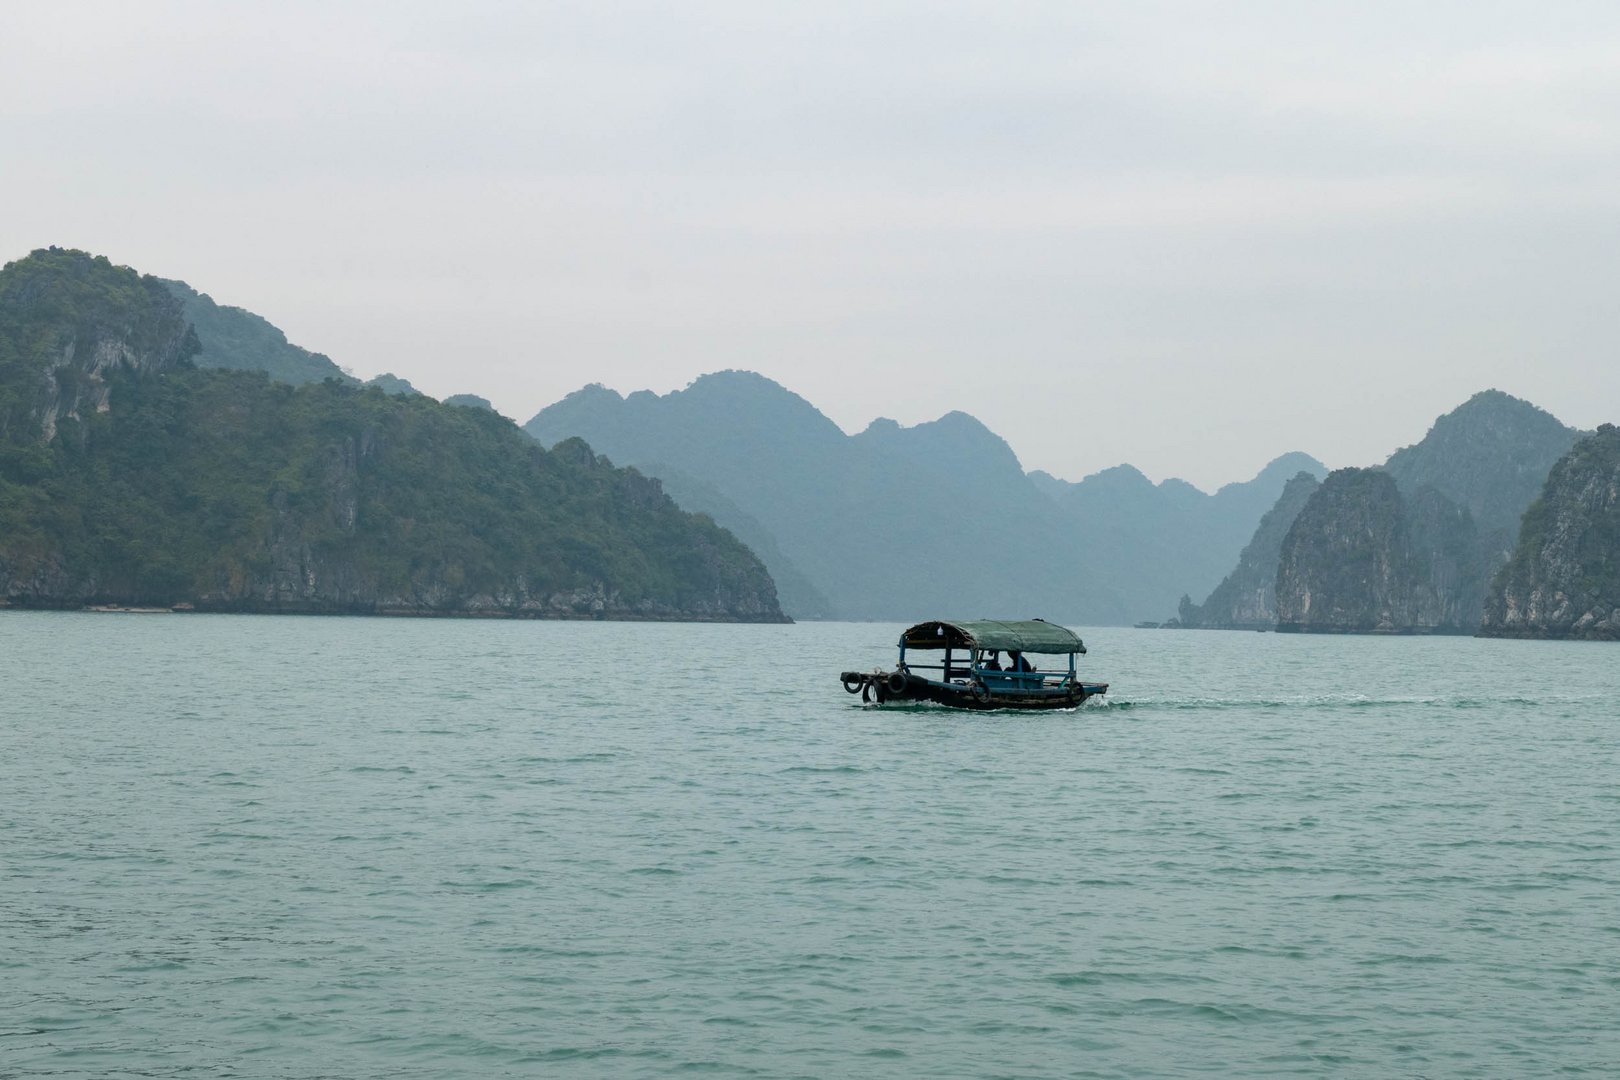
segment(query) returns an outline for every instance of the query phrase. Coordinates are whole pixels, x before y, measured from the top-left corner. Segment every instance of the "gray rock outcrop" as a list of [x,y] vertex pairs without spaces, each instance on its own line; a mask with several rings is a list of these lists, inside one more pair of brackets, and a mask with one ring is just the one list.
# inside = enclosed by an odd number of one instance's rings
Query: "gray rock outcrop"
[[[1546,473],[1578,434],[1532,404],[1491,389],[1480,393],[1436,421],[1422,441],[1392,453],[1382,470],[1344,469],[1307,499],[1275,556],[1275,617],[1279,629],[1316,632],[1467,633],[1478,628],[1488,581],[1511,552],[1522,515]],[[1204,605],[1182,604],[1182,625],[1262,628],[1267,598],[1262,557],[1269,553],[1257,532],[1254,552],[1245,551],[1244,562]]]
[[1496,577],[1486,604],[1481,632],[1484,636],[1620,640],[1620,429],[1607,423],[1578,443],[1552,468],[1538,500],[1526,511],[1513,557]]
[[1477,627],[1479,590],[1468,569],[1477,564],[1477,535],[1470,515],[1429,487],[1406,499],[1392,476],[1382,470],[1352,468],[1333,471],[1307,502],[1289,530],[1280,553],[1276,587],[1278,630],[1301,632],[1394,633],[1471,633]]
[[1293,523],[1320,483],[1310,472],[1301,471],[1288,481],[1274,506],[1264,514],[1251,540],[1241,553],[1237,567],[1219,584],[1202,605],[1193,605],[1188,597],[1183,597],[1178,616],[1181,627],[1225,629],[1270,629],[1277,624],[1276,581],[1282,546]]
[[51,442],[63,418],[78,419],[110,408],[110,375],[121,369],[154,376],[183,364],[198,351],[199,344],[180,302],[157,279],[128,276],[106,302],[89,302],[101,280],[114,268],[106,258],[50,247],[7,267],[8,272],[0,283],[0,307],[7,315],[1,331],[14,327],[0,347],[0,381],[7,393],[0,395],[0,440]]

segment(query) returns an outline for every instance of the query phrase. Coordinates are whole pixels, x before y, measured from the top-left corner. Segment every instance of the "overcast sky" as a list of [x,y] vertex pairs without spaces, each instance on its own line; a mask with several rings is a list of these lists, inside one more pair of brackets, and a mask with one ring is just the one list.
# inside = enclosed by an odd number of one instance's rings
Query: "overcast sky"
[[1072,479],[1123,461],[1212,489],[1296,448],[1336,465],[1376,463],[1478,389],[1498,386],[1585,428],[1620,417],[1620,6],[1612,3],[949,3],[699,3],[73,4],[7,4],[0,39],[0,261],[49,244],[84,248],[254,310],[362,377],[392,370],[435,396],[476,392],[519,421],[587,382],[664,392],[722,367],[758,370],[803,395],[852,433],[882,415],[910,425],[961,408],[1006,437],[1025,465]]

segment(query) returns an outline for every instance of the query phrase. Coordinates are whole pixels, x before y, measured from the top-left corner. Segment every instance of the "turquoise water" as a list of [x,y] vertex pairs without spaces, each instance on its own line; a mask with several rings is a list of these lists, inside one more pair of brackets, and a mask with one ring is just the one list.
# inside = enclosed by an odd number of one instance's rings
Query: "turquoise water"
[[852,624],[758,627],[0,613],[0,1076],[404,1077],[749,1075],[770,1077],[1611,1076],[1620,1073],[1619,649],[1604,645],[1091,629],[1085,673],[1114,683],[1110,704],[1036,715],[864,709],[837,685],[838,671],[890,661],[898,627]]

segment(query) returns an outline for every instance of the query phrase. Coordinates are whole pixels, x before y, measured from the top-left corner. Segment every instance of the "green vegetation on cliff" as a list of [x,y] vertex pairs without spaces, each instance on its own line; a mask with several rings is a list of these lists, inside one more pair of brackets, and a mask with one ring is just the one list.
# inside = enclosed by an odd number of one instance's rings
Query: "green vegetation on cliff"
[[0,269],[0,445],[10,460],[36,460],[35,446],[53,436],[58,418],[107,407],[106,372],[122,367],[157,370],[185,360],[197,350],[196,336],[181,315],[181,305],[157,279],[138,275],[82,253],[50,247]]
[[1496,578],[1486,604],[1482,634],[1498,636],[1620,640],[1620,428],[1607,424],[1579,442],[1552,468],[1539,499],[1525,513],[1514,555]]
[[415,395],[421,393],[409,381],[390,372],[381,374],[367,381],[365,385],[379,389],[390,395]]
[[[0,601],[37,606],[190,604],[212,609],[780,620],[774,588],[763,566],[739,541],[707,519],[679,511],[654,480],[612,465],[576,441],[546,452],[498,414],[329,380],[293,388],[257,372],[195,369],[185,357],[197,347],[179,304],[159,282],[81,253],[51,251],[0,269],[0,357],[8,455],[0,461]],[[72,410],[46,390],[93,380],[102,408]],[[62,341],[93,342],[90,363]]]

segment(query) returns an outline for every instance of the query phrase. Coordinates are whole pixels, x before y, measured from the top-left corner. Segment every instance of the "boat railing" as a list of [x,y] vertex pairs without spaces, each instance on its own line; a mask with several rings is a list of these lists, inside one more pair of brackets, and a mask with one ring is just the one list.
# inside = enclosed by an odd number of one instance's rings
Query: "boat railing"
[[926,671],[939,672],[941,681],[950,681],[955,678],[966,679],[971,678],[973,673],[969,667],[959,663],[953,663],[948,666],[942,663],[931,664],[923,663],[916,663],[908,660],[902,662],[900,666],[907,671],[913,672]]
[[1011,689],[1034,689],[1049,685],[1064,686],[1077,679],[1074,673],[1063,670],[1018,672],[979,669],[975,675],[993,689],[999,686]]

